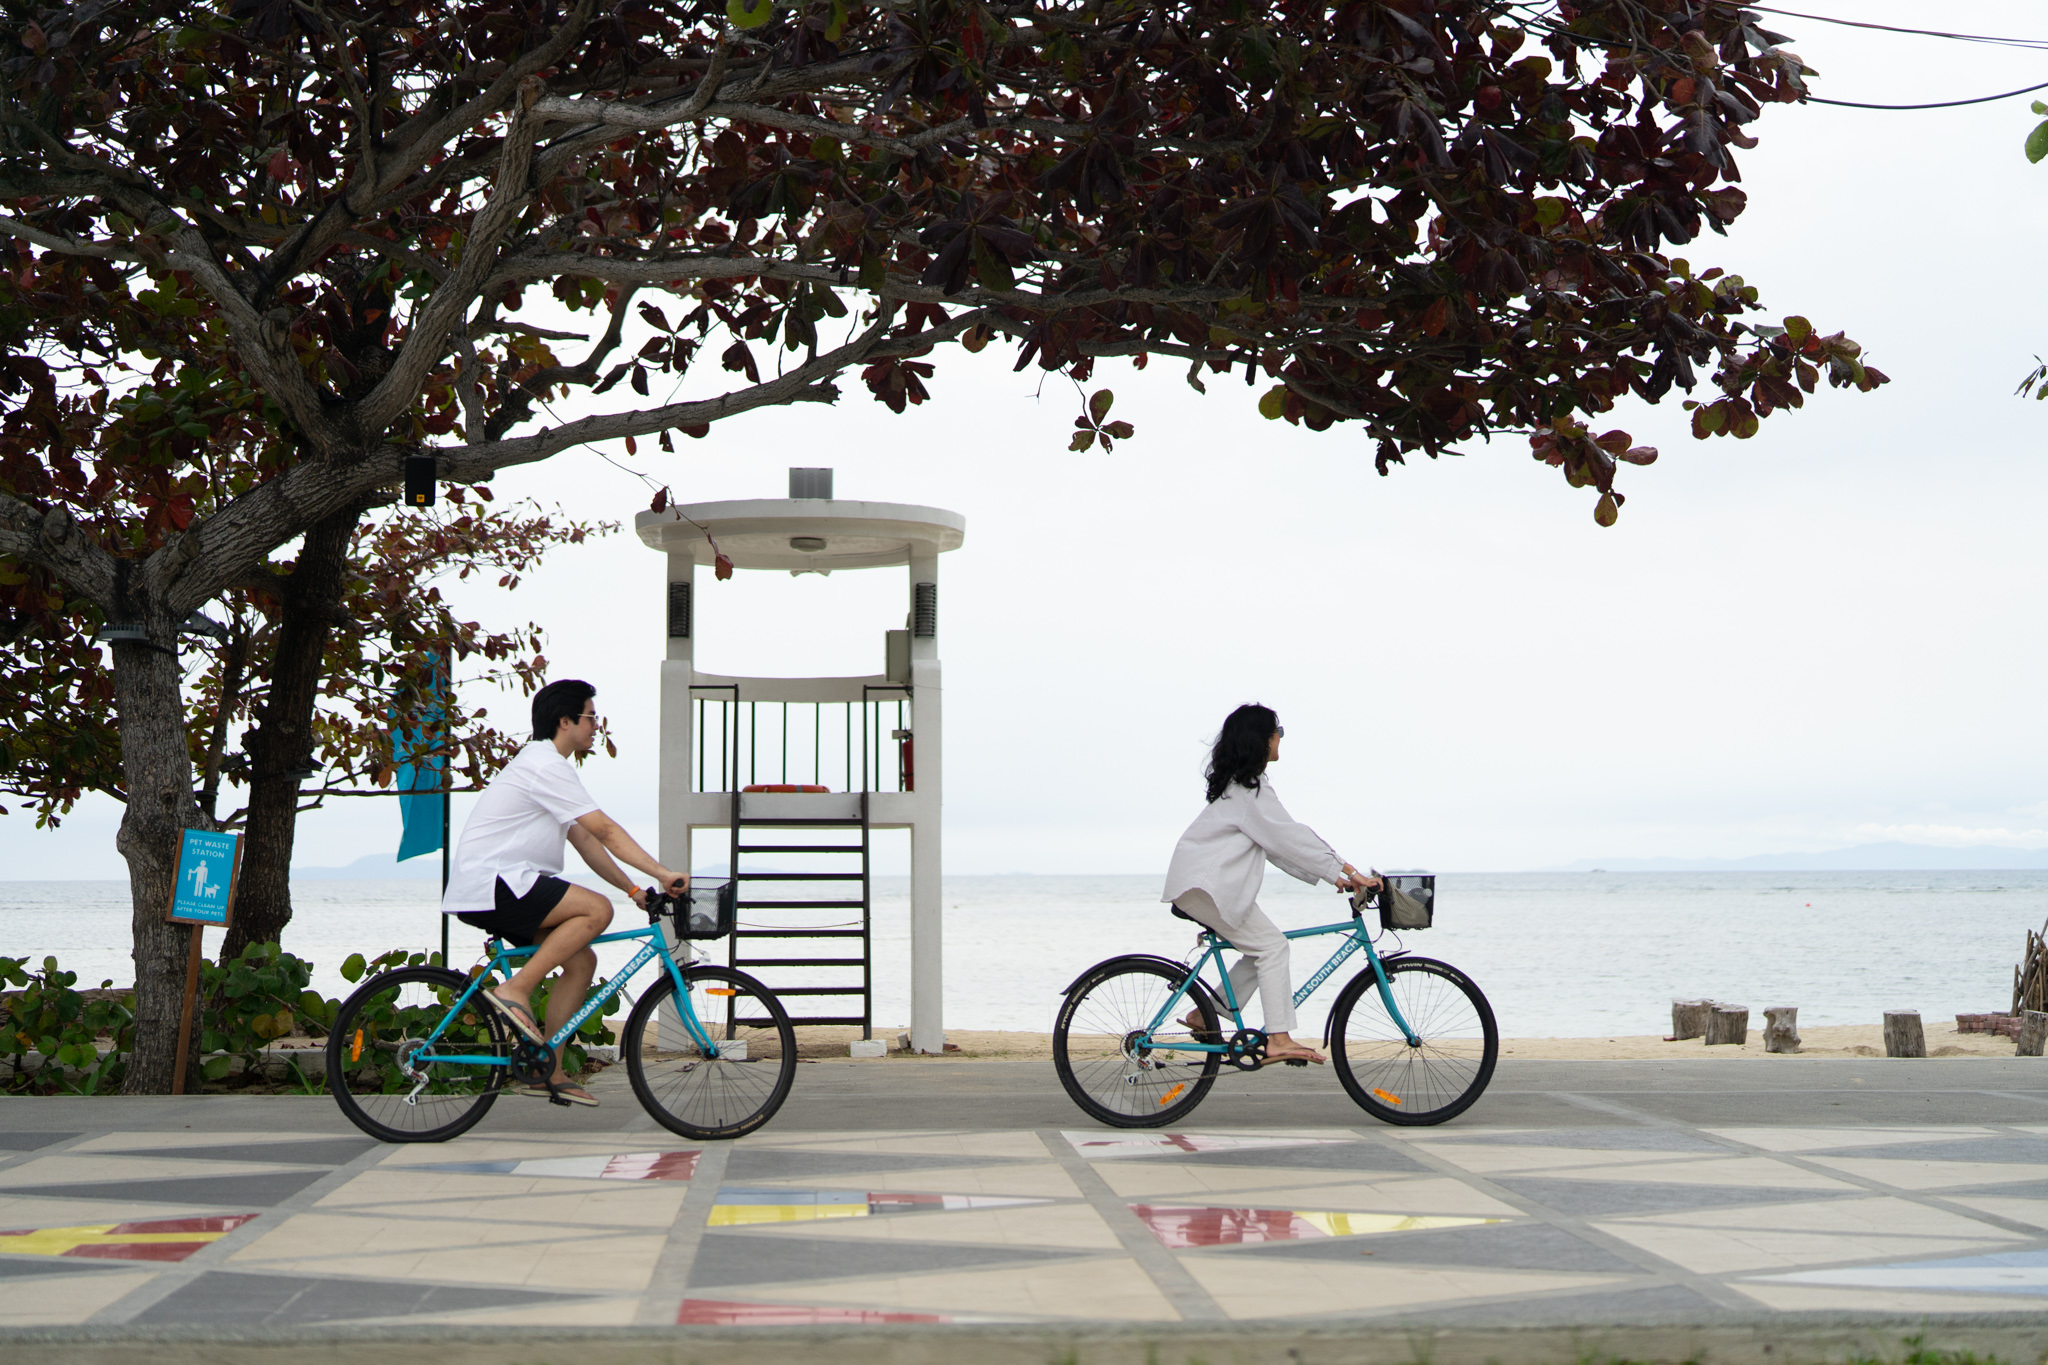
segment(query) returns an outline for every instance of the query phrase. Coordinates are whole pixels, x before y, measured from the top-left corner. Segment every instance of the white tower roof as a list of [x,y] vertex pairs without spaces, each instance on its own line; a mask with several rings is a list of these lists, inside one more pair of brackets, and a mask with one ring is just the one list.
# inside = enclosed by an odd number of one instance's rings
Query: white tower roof
[[[710,565],[715,559],[706,531],[737,568],[772,570],[841,570],[908,564],[913,554],[928,555],[959,548],[964,540],[965,518],[956,512],[924,506],[818,498],[723,501],[639,512],[634,529],[648,547],[669,553],[692,555],[696,563]],[[822,547],[799,548],[791,542],[822,541]]]

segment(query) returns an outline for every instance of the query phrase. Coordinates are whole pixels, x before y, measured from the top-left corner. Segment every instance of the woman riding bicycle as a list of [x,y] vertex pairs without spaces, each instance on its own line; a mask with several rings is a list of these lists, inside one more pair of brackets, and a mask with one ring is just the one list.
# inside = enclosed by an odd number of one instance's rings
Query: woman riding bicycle
[[[1264,770],[1278,758],[1283,731],[1272,709],[1249,703],[1230,713],[1215,741],[1207,770],[1207,805],[1182,836],[1173,853],[1162,900],[1226,940],[1243,955],[1228,972],[1240,1011],[1259,992],[1263,1008],[1268,1061],[1326,1061],[1322,1055],[1290,1037],[1296,1024],[1288,939],[1255,903],[1267,860],[1304,883],[1327,881],[1346,891],[1376,888],[1378,880],[1356,870],[1310,829],[1289,817]],[[1203,1030],[1198,1010],[1181,1021],[1193,1031]]]

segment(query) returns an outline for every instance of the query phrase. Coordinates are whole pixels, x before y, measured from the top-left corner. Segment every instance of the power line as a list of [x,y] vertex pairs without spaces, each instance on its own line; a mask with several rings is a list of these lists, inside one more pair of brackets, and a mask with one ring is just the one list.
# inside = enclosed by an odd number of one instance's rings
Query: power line
[[1747,6],[1761,12],[1852,27],[1917,36],[1929,36],[1953,40],[2014,47],[2033,50],[2048,50],[2048,39],[2013,39],[1902,27],[1785,10],[1759,5]]
[[1861,109],[1903,111],[1948,108],[1992,102],[2048,88],[2047,82],[2016,90],[1982,97],[1938,102],[1914,104],[1883,104],[1843,101],[1811,96],[1806,97],[1806,102],[1818,104]]

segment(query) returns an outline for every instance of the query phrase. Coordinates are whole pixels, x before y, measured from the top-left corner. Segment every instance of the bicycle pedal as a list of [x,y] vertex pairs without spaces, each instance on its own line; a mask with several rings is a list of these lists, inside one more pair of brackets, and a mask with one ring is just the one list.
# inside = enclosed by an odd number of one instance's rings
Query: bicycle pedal
[[549,1097],[551,1104],[557,1105],[563,1107],[572,1107],[571,1101],[559,1096],[551,1094]]
[[1308,1064],[1307,1059],[1297,1058],[1283,1059],[1283,1063],[1288,1066],[1305,1068]]

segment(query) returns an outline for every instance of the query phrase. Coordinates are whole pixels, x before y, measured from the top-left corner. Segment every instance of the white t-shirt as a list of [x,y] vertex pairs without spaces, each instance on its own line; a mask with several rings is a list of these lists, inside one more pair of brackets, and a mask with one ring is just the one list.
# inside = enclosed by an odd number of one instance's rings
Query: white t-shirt
[[523,897],[541,875],[561,875],[564,863],[567,825],[599,808],[584,790],[574,762],[560,754],[551,741],[529,742],[488,784],[468,817],[452,858],[449,881],[442,905],[443,914],[492,911],[496,908],[495,882],[501,877],[512,891]]

